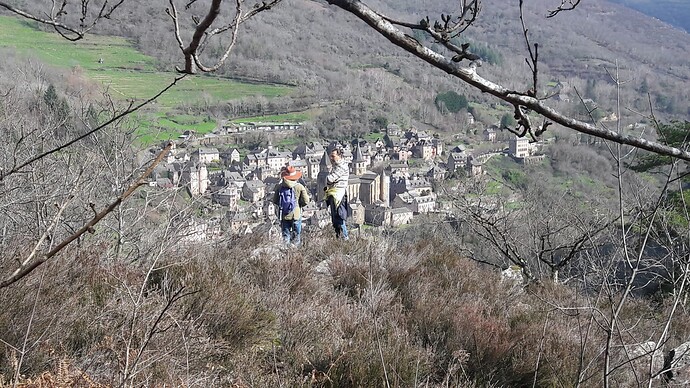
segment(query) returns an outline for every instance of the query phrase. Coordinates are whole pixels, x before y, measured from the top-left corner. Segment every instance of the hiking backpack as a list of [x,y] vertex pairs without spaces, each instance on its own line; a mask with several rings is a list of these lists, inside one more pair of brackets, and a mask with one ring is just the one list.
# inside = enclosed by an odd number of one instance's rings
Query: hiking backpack
[[279,191],[279,206],[281,217],[283,217],[290,213],[294,211],[296,207],[296,199],[295,192],[294,188],[282,186]]

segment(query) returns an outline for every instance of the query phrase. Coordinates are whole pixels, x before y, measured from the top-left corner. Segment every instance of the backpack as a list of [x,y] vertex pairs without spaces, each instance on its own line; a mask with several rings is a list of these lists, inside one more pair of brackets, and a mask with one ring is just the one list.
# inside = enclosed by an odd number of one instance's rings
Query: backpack
[[294,211],[296,207],[296,201],[295,190],[289,187],[281,186],[279,193],[279,206],[281,217],[285,217],[288,214]]

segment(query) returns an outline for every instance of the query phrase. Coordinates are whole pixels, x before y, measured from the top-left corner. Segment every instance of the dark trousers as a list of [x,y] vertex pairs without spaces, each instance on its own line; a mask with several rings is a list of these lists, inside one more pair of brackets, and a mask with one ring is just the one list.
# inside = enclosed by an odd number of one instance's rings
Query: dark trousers
[[301,242],[301,231],[302,227],[301,222],[301,217],[296,220],[281,220],[281,228],[283,240],[285,244],[289,244],[291,242],[296,245],[299,246]]
[[[341,201],[340,206],[336,206],[334,198],[330,197],[328,201],[331,213],[331,217],[333,226],[336,234],[336,237],[341,238],[341,237],[346,240],[349,238],[347,229],[346,224],[346,219],[342,217],[341,213],[343,213],[342,208],[339,212],[339,207],[346,206],[347,202],[347,193]],[[347,210],[345,208],[345,214],[347,214]]]

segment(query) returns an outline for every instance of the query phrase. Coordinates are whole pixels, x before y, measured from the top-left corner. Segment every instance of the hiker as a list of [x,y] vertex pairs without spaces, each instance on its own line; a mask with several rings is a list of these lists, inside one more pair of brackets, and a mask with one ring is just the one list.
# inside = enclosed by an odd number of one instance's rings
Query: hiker
[[349,214],[348,208],[348,198],[347,193],[349,173],[348,163],[343,159],[343,148],[339,143],[333,142],[327,147],[327,151],[331,164],[331,169],[326,179],[325,196],[325,200],[330,208],[332,223],[337,237],[341,237],[345,240],[348,240],[348,231],[346,225],[346,220]]
[[299,246],[301,242],[302,212],[302,207],[306,206],[309,201],[308,193],[305,187],[297,181],[302,177],[302,172],[297,170],[292,166],[286,166],[281,169],[281,181],[275,186],[273,200],[278,208],[282,234],[284,244],[288,245],[292,242],[295,246]]

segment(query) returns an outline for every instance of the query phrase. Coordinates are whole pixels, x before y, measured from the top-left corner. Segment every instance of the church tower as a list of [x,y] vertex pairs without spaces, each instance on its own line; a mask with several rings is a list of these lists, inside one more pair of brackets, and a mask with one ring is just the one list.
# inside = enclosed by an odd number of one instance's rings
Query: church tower
[[384,207],[390,207],[390,176],[387,175],[385,169],[381,169],[380,176],[380,185],[381,185],[379,193],[380,195],[379,199],[382,201]]
[[357,176],[361,176],[365,173],[367,166],[367,162],[362,155],[361,148],[358,141],[355,147],[352,163],[352,174]]

